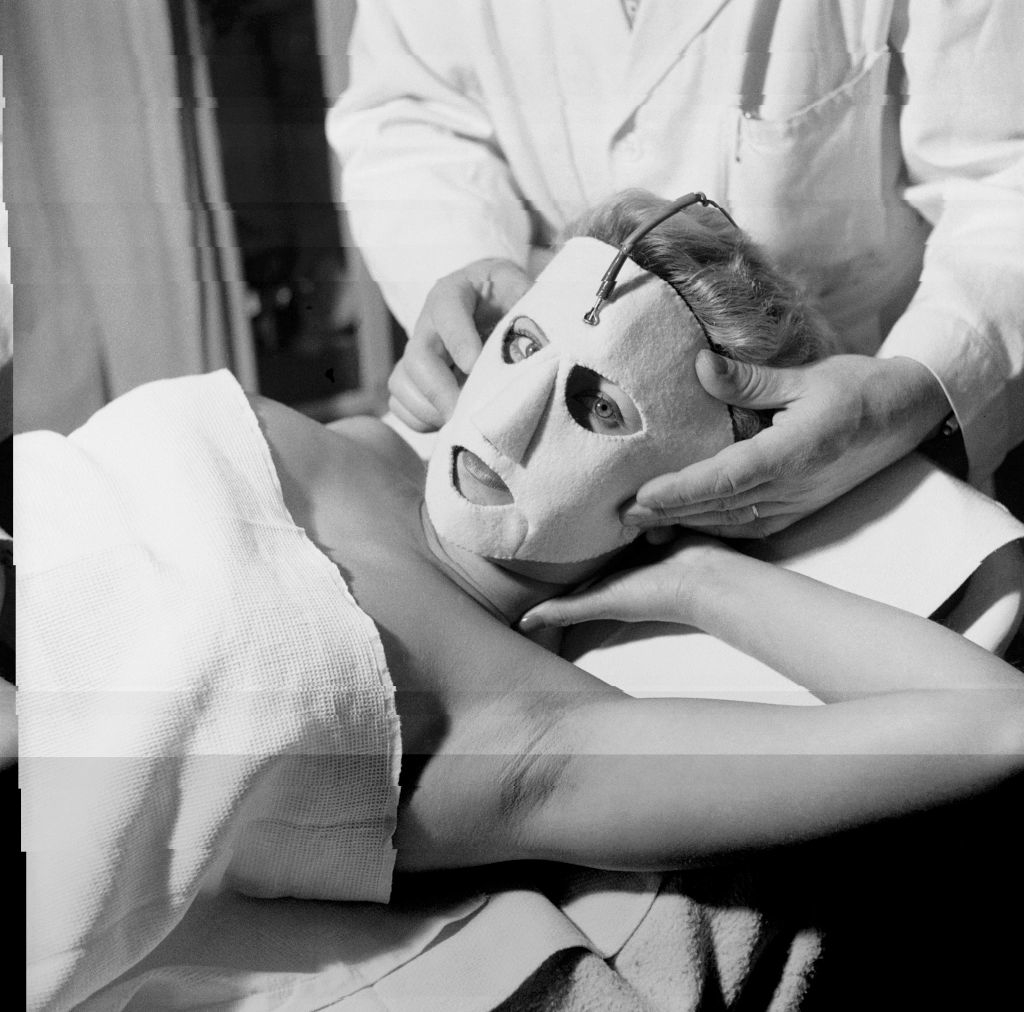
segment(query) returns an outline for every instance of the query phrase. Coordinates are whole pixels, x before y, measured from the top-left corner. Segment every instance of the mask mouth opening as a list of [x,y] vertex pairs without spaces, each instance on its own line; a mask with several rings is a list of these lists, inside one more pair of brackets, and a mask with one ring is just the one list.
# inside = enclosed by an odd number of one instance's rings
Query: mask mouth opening
[[465,447],[457,446],[453,448],[451,473],[452,483],[458,494],[472,504],[480,506],[503,506],[513,503],[513,496],[504,481],[477,455]]

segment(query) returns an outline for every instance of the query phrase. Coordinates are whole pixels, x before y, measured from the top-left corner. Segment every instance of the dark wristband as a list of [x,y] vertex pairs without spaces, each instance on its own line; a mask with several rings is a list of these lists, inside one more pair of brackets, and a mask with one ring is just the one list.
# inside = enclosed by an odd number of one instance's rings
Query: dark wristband
[[942,423],[937,433],[920,445],[919,451],[948,473],[962,480],[967,480],[969,464],[959,423],[954,412],[950,411]]

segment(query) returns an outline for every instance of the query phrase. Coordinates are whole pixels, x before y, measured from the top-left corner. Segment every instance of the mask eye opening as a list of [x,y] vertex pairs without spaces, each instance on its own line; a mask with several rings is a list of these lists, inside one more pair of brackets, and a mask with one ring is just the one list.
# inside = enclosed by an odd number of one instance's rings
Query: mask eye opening
[[594,370],[581,364],[573,364],[567,372],[562,388],[562,402],[569,416],[580,429],[598,437],[620,439],[639,434],[644,428],[643,420],[638,409],[628,394],[611,381]]
[[547,338],[536,324],[527,317],[523,316],[512,320],[502,336],[501,345],[501,358],[506,365],[517,365],[541,351],[548,343]]

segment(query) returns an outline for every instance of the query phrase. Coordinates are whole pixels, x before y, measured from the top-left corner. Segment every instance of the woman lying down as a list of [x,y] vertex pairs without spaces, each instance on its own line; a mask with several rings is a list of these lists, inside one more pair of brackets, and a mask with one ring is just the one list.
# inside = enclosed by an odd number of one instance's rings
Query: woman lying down
[[619,561],[637,532],[620,524],[619,509],[647,479],[709,456],[762,423],[709,398],[695,378],[717,355],[794,365],[820,353],[819,329],[794,292],[740,233],[710,210],[673,217],[638,244],[596,326],[581,320],[619,242],[661,202],[633,196],[591,212],[488,341],[427,468],[383,423],[357,418],[332,431],[277,403],[245,396],[228,373],[149,384],[113,402],[69,438],[35,432],[17,440],[22,769],[29,882],[29,984],[34,1003],[65,1008],[106,987],[170,931],[199,890],[225,882],[252,894],[387,902],[393,872],[543,858],[611,869],[673,869],[723,853],[797,840],[947,801],[987,787],[1024,766],[1024,682],[1007,664],[939,626],[754,560],[710,540],[690,539],[666,549],[659,561],[609,577],[579,598],[580,614],[693,624],[757,657],[833,705],[797,707],[706,700],[629,698],[530,641],[516,626],[543,627],[558,597]]

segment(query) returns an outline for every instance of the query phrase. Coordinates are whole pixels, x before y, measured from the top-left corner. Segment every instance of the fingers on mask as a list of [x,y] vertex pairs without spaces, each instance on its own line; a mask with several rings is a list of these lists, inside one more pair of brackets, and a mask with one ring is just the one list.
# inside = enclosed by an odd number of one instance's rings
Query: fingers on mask
[[757,501],[724,509],[708,510],[679,519],[680,525],[684,527],[705,530],[712,527],[724,529],[760,525],[762,529],[780,529],[793,521],[793,506],[789,503]]
[[645,511],[643,507],[634,507],[623,521],[629,524],[643,526],[663,526],[668,523],[687,525],[693,519],[702,519],[706,522],[737,523],[747,522],[752,518],[751,510],[755,506],[761,516],[772,516],[775,504],[765,502],[766,490],[762,486],[728,499],[713,498],[705,501]]
[[415,382],[410,379],[403,360],[396,366],[388,380],[388,386],[390,395],[389,408],[399,419],[417,431],[432,431],[440,427],[444,421],[444,416],[428,398]]
[[666,516],[684,507],[700,506],[708,501],[731,502],[745,493],[754,491],[774,477],[774,470],[762,447],[754,445],[760,436],[726,447],[711,458],[694,463],[678,472],[657,477],[644,484],[637,492],[636,505]]
[[[462,373],[468,374],[480,353],[482,346],[482,340],[476,329],[472,310],[456,300],[437,307],[435,314],[438,341],[443,348],[444,356],[452,362]],[[438,361],[438,349],[426,348],[433,360]]]
[[446,363],[424,349],[410,349],[393,372],[389,387],[392,394],[404,403],[409,410],[438,427],[446,421],[454,409],[459,393],[458,382]]
[[797,394],[792,371],[727,359],[721,356],[707,357],[702,354],[698,356],[697,369],[698,377],[707,392],[719,399],[735,406],[760,409],[779,408],[790,402]]
[[409,411],[401,401],[393,396],[389,398],[388,409],[397,419],[415,432],[424,433],[436,431],[438,425],[425,421],[417,415]]
[[780,514],[775,516],[767,517],[761,516],[748,522],[716,525],[712,524],[705,525],[687,521],[687,528],[701,534],[726,539],[763,539],[785,529],[801,518],[796,514]]

